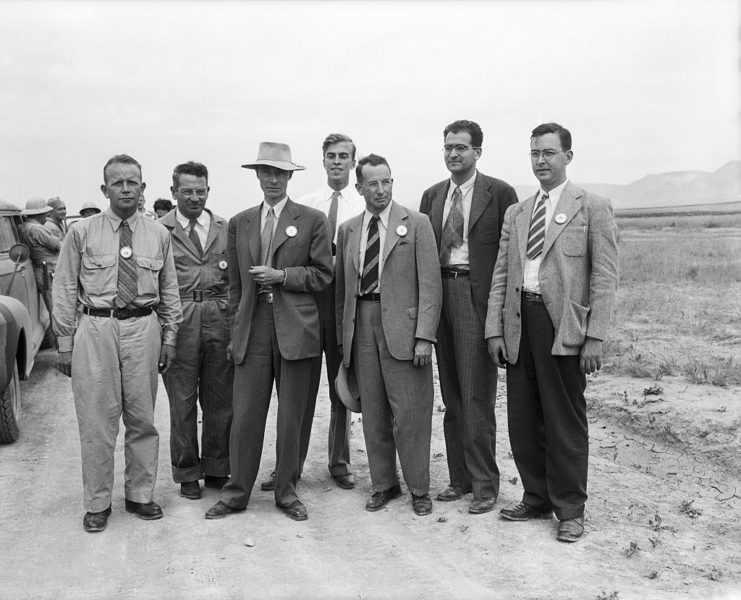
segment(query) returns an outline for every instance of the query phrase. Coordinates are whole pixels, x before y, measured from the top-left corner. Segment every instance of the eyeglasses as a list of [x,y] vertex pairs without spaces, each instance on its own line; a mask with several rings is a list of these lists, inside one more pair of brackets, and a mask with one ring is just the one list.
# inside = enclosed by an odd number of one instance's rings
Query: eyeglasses
[[199,198],[205,198],[208,193],[208,189],[204,188],[198,189],[182,188],[178,190],[178,194],[186,197],[195,196]]
[[462,154],[468,150],[475,149],[476,147],[459,144],[454,145],[445,145],[443,148],[444,153],[447,155],[451,154],[454,149],[458,154]]
[[547,149],[542,151],[538,151],[534,150],[530,152],[530,156],[531,160],[535,161],[539,160],[541,156],[547,161],[551,160],[558,154],[564,151],[558,151],[550,149]]

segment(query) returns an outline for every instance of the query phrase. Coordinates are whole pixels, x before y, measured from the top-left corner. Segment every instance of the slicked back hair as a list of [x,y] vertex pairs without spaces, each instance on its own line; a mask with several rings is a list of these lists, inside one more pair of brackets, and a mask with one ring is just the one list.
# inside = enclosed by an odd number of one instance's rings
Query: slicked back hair
[[468,132],[471,137],[471,143],[473,147],[480,148],[483,143],[483,132],[480,126],[475,122],[467,120],[458,120],[448,124],[444,130],[444,138],[450,133],[458,133],[462,131]]
[[192,175],[192,176],[205,178],[208,184],[208,171],[206,166],[199,162],[189,161],[188,162],[179,164],[174,168],[172,176],[173,186],[177,190],[179,186],[179,175],[184,174]]
[[107,183],[106,176],[106,171],[109,166],[113,164],[132,164],[136,166],[140,172],[140,177],[142,174],[142,169],[141,165],[137,160],[130,156],[126,154],[120,154],[112,157],[108,160],[103,169],[104,183]]
[[532,130],[531,139],[550,133],[554,133],[558,135],[560,140],[563,152],[571,150],[572,144],[572,139],[570,131],[557,123],[544,123],[539,125],[534,129]]
[[322,157],[326,154],[327,149],[330,145],[343,142],[346,142],[350,144],[352,149],[352,160],[355,160],[356,151],[356,147],[352,139],[348,136],[344,134],[338,133],[330,133],[325,139],[322,145]]
[[387,161],[384,157],[372,153],[364,157],[359,160],[356,169],[356,177],[358,184],[362,184],[363,180],[362,172],[362,168],[367,165],[373,166],[386,165],[390,171],[390,167]]

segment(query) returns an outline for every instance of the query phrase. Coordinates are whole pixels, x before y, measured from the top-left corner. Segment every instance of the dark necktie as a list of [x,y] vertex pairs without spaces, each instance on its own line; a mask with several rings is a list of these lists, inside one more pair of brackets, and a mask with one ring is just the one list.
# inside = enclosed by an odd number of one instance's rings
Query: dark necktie
[[375,215],[371,217],[368,229],[365,256],[360,288],[360,294],[364,295],[372,292],[378,287],[379,269],[380,238],[378,228],[379,217]]
[[202,257],[203,253],[203,249],[200,240],[199,236],[196,230],[197,220],[195,219],[190,219],[189,224],[189,233],[188,235],[190,240],[196,248],[198,255]]
[[440,262],[442,266],[446,266],[450,259],[450,253],[452,249],[460,247],[463,243],[464,218],[462,210],[462,195],[459,187],[457,185],[451,198],[451,207],[443,229],[440,251]]
[[137,283],[137,277],[135,261],[133,254],[132,237],[132,232],[127,221],[123,220],[119,228],[120,249],[118,263],[118,282],[116,304],[119,308],[123,308],[130,304],[138,294]]
[[539,198],[531,219],[527,244],[526,253],[527,258],[531,260],[536,259],[542,253],[544,245],[546,218],[546,202],[548,199],[548,194],[541,194]]
[[328,217],[330,229],[330,242],[333,242],[335,236],[337,223],[338,205],[338,200],[340,195],[340,191],[334,191],[331,198],[331,202]]
[[273,227],[275,216],[274,209],[271,207],[266,217],[264,226],[261,235],[261,253],[262,265],[269,265],[270,256],[273,237]]

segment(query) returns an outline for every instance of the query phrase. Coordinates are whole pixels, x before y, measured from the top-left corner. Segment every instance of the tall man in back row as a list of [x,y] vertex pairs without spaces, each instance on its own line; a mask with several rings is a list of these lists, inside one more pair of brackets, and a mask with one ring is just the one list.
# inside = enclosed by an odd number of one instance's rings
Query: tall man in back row
[[429,216],[436,236],[443,284],[443,305],[436,347],[442,397],[446,407],[444,427],[450,482],[448,488],[437,495],[437,501],[454,501],[473,491],[469,512],[477,514],[492,511],[499,491],[499,470],[495,459],[496,436],[495,408],[497,372],[491,365],[484,336],[487,302],[505,209],[518,201],[513,188],[506,183],[478,172],[475,165],[482,154],[483,132],[474,121],[459,120],[448,125],[444,131],[444,160],[452,177],[430,187],[423,195],[419,211]]
[[533,129],[530,144],[531,167],[541,186],[536,195],[507,210],[489,297],[486,330],[489,353],[497,366],[507,366],[508,423],[511,447],[524,489],[521,503],[501,510],[501,517],[515,522],[537,518],[549,518],[554,510],[559,521],[557,540],[574,543],[582,536],[587,488],[589,439],[585,397],[586,375],[601,367],[602,348],[615,300],[618,278],[617,229],[609,202],[570,183],[565,171],[573,156],[570,131],[555,123],[545,123]]
[[[203,478],[205,486],[220,489],[229,478],[229,439],[232,416],[232,396],[234,364],[226,355],[229,340],[227,234],[227,221],[205,207],[209,195],[208,170],[204,164],[193,162],[176,165],[173,171],[171,193],[178,206],[158,221],[170,232],[184,319],[178,331],[176,358],[171,368],[163,377],[170,404],[170,448],[173,480],[180,485],[180,495],[188,499],[199,499],[202,493],[199,480]],[[202,409],[202,432],[200,453],[198,439],[198,403]]]

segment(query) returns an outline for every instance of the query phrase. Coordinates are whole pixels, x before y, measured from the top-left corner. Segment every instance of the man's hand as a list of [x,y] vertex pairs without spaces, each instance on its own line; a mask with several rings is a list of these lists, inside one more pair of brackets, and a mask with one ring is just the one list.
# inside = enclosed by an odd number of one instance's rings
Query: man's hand
[[603,341],[590,337],[586,337],[585,342],[581,349],[580,356],[580,367],[583,372],[589,374],[593,373],[601,368],[601,361]]
[[58,360],[56,364],[56,368],[62,373],[68,377],[71,377],[71,373],[72,351],[65,352],[58,352]]
[[158,371],[162,374],[166,373],[172,365],[175,359],[176,355],[176,351],[174,346],[167,344],[163,344],[161,349],[158,366]]
[[431,364],[432,348],[432,344],[429,340],[417,339],[415,343],[413,363],[415,367],[425,366],[426,365]]
[[506,347],[503,336],[498,336],[487,339],[487,348],[491,359],[499,368],[504,368],[508,358],[507,355]]
[[233,361],[233,342],[234,341],[230,340],[226,348],[226,352],[227,360],[232,361]]
[[285,273],[283,270],[279,270],[263,265],[251,267],[248,271],[256,283],[263,286],[276,285],[282,285],[285,278]]

